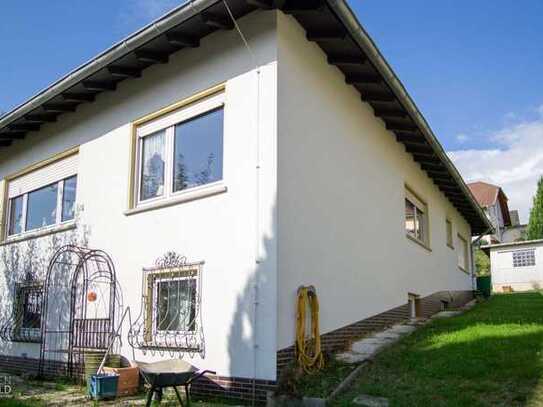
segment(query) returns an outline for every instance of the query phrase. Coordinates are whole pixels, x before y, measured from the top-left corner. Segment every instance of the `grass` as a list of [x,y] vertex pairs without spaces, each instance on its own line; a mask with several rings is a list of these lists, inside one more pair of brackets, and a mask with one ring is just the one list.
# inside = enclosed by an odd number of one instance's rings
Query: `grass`
[[462,316],[434,321],[401,341],[378,356],[373,364],[357,380],[351,389],[339,397],[332,405],[338,406],[352,405],[353,398],[362,393],[389,398],[391,407],[398,406],[539,406],[543,405],[543,296],[538,292],[496,295]]
[[316,373],[310,375],[306,375],[301,378],[298,384],[301,393],[310,397],[317,397],[324,398],[328,397],[333,390],[356,368],[356,366],[335,360],[334,358],[327,358],[324,369]]
[[28,399],[23,401],[21,400],[9,398],[4,398],[6,399],[0,399],[0,407],[35,407],[44,406],[44,404],[40,401],[36,399]]

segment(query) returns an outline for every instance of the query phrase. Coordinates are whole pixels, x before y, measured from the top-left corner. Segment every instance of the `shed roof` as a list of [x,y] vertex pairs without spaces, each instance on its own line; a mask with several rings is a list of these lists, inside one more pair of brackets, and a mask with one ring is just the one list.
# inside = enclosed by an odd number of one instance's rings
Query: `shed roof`
[[479,248],[488,254],[493,249],[499,249],[511,247],[512,248],[519,248],[531,246],[536,245],[543,245],[543,239],[536,239],[532,240],[514,242],[500,243],[487,245],[483,245]]
[[65,76],[0,118],[0,148],[6,148],[37,131],[46,123],[60,120],[62,115],[75,111],[78,105],[93,102],[98,93],[115,90],[119,82],[140,77],[143,70],[150,66],[168,62],[169,55],[185,48],[199,47],[200,39],[217,30],[232,30],[234,26],[231,15],[236,19],[258,9],[279,9],[295,18],[306,29],[308,41],[316,42],[328,57],[328,62],[343,72],[346,83],[356,88],[362,100],[372,106],[375,116],[381,118],[396,138],[470,224],[474,234],[484,233],[492,227],[457,170],[448,157],[424,118],[393,71],[344,0],[190,0],[110,48]]

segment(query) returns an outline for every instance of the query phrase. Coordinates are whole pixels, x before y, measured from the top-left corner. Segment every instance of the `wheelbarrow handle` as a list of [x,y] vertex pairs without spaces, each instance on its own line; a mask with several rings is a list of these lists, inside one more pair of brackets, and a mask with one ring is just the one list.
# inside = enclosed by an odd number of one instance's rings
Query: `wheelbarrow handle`
[[216,371],[209,370],[205,370],[201,372],[194,376],[190,379],[187,381],[187,385],[207,374],[211,374],[215,375],[216,373]]

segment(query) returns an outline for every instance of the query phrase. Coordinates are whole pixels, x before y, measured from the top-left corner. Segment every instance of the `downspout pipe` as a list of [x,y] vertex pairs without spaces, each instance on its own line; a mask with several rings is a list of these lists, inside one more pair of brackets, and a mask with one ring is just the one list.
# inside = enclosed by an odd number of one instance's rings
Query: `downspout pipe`
[[473,208],[488,228],[492,227],[483,211],[477,203],[474,197],[454,165],[450,160],[439,142],[433,132],[402,84],[382,55],[376,45],[358,21],[353,12],[345,0],[327,0],[328,4],[347,28],[352,38],[362,49],[384,78],[397,98],[399,99],[402,105],[421,130],[425,138],[433,148],[435,152],[446,167],[464,194],[470,198],[470,202]]
[[0,117],[0,129],[32,111],[43,104],[109,65],[162,34],[220,1],[221,0],[191,0],[178,7],[122,40],[89,61],[81,65],[46,88],[39,92],[28,101],[19,105],[4,115]]

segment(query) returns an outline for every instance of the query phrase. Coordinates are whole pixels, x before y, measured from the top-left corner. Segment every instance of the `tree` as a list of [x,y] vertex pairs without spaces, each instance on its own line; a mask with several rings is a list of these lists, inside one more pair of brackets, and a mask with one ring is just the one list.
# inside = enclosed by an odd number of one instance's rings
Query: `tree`
[[536,193],[533,199],[533,205],[530,211],[530,215],[527,230],[527,239],[530,240],[539,239],[543,239],[543,177],[540,177],[538,184]]
[[486,240],[480,240],[476,246],[475,251],[475,255],[476,275],[481,276],[490,275],[490,260],[487,254],[482,251],[479,247],[487,244]]

